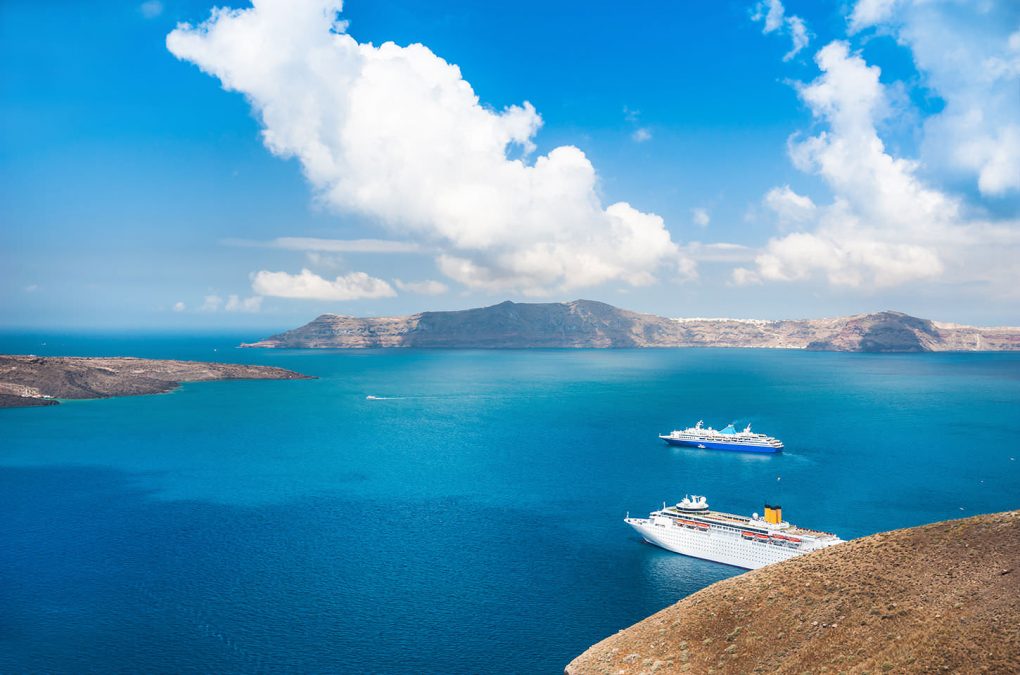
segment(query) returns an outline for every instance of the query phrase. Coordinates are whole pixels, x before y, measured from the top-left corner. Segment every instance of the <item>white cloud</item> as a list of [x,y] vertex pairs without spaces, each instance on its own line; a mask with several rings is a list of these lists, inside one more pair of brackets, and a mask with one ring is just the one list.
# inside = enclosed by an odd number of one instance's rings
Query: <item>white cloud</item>
[[337,20],[340,0],[259,0],[252,9],[216,9],[202,26],[180,25],[167,37],[168,50],[220,79],[225,89],[244,92],[262,124],[264,144],[277,156],[296,157],[321,198],[339,210],[367,215],[391,231],[441,251],[436,262],[451,278],[476,288],[519,291],[539,295],[610,282],[646,285],[663,267],[691,274],[693,262],[684,258],[659,216],[640,212],[623,201],[604,208],[598,195],[596,171],[581,149],[566,145],[526,162],[542,120],[529,102],[496,111],[483,105],[457,67],[441,59],[423,45],[357,43]]
[[694,224],[700,227],[707,227],[710,223],[711,218],[707,209],[702,207],[699,207],[692,209],[692,220]]
[[1015,0],[987,1],[980,3],[932,2],[928,0],[860,0],[854,7],[849,24],[852,33],[874,26],[879,32],[888,33],[910,49],[927,86],[935,90],[945,102],[945,109],[925,121],[922,156],[927,166],[936,171],[946,169],[975,178],[981,194],[999,196],[1020,190],[1020,67],[1020,21]]
[[807,46],[810,40],[805,22],[800,17],[794,16],[790,16],[787,20],[787,25],[789,30],[792,43],[791,50],[784,55],[783,61],[789,61],[798,53]]
[[648,141],[652,139],[652,134],[650,130],[646,128],[642,127],[635,130],[631,135],[632,140],[638,143],[642,143]]
[[833,42],[818,52],[816,60],[823,73],[815,81],[797,88],[801,97],[827,129],[805,139],[791,138],[789,154],[798,168],[818,174],[833,191],[834,202],[821,207],[786,186],[769,191],[764,200],[784,224],[800,226],[802,230],[771,240],[756,258],[756,271],[745,270],[733,276],[736,283],[751,283],[759,279],[789,281],[807,279],[822,274],[832,285],[870,287],[889,286],[922,279],[944,278],[948,270],[958,280],[1000,282],[1007,273],[999,266],[1010,257],[1003,252],[1019,244],[1016,230],[1008,224],[994,224],[966,219],[961,201],[925,184],[916,174],[918,163],[889,155],[875,127],[890,108],[878,67],[870,66],[844,42]]
[[173,306],[173,312],[184,312],[186,309],[186,304],[181,301],[177,301]]
[[776,32],[789,34],[791,41],[791,50],[783,56],[783,61],[789,61],[808,45],[810,38],[806,24],[801,18],[795,15],[785,16],[785,9],[780,0],[761,0],[755,6],[751,20],[764,22],[762,32],[766,34]]
[[374,298],[392,297],[396,294],[392,287],[384,280],[370,276],[363,272],[353,272],[337,277],[331,281],[313,273],[307,269],[303,269],[299,274],[291,274],[284,272],[259,271],[253,275],[252,288],[258,295],[299,299],[309,299],[341,301]]
[[139,5],[139,10],[145,19],[152,19],[158,17],[163,13],[164,7],[162,3],[158,0],[148,0]]
[[242,239],[225,239],[220,242],[230,246],[271,248],[302,251],[365,253],[414,253],[423,251],[421,246],[412,242],[375,239],[333,239],[302,237],[280,237],[267,241],[258,241]]
[[246,298],[241,298],[237,295],[231,293],[228,298],[224,307],[225,311],[229,312],[250,313],[257,313],[261,311],[261,306],[263,298],[260,296],[253,296]]
[[756,249],[740,244],[725,242],[704,243],[698,242],[691,242],[684,247],[686,252],[694,259],[699,262],[752,262],[756,254]]
[[343,269],[348,265],[342,256],[335,254],[324,253],[317,251],[307,251],[305,256],[311,266],[316,269],[339,270]]
[[203,300],[203,304],[199,307],[199,311],[204,312],[215,312],[219,310],[223,303],[223,299],[219,296],[214,294],[212,295],[206,295]]
[[755,21],[763,21],[763,33],[770,33],[782,28],[785,10],[780,0],[763,0],[756,5],[754,14],[751,18]]
[[425,295],[440,295],[446,293],[449,289],[447,285],[437,280],[426,280],[414,282],[405,282],[399,279],[394,279],[394,284],[402,291]]
[[809,197],[800,195],[793,191],[789,185],[771,189],[765,196],[763,200],[764,205],[777,215],[780,225],[786,227],[795,225],[800,226],[812,221],[816,215],[817,207]]
[[24,292],[28,293],[32,293],[37,292],[41,287],[37,284],[30,284],[23,287]]
[[888,20],[891,16],[894,8],[900,0],[858,0],[851,13],[849,21],[849,26],[852,33]]
[[731,285],[739,286],[758,285],[762,283],[760,276],[752,270],[741,267],[733,269],[731,276]]

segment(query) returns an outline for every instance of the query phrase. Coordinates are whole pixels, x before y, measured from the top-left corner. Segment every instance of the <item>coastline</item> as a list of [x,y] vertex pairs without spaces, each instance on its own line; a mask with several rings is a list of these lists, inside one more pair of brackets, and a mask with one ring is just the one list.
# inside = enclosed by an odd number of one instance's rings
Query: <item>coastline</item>
[[0,408],[33,407],[57,405],[60,399],[96,399],[164,393],[174,390],[183,383],[231,380],[280,380],[313,379],[315,378],[279,367],[196,361],[145,359],[132,357],[43,357],[32,355],[0,355]]

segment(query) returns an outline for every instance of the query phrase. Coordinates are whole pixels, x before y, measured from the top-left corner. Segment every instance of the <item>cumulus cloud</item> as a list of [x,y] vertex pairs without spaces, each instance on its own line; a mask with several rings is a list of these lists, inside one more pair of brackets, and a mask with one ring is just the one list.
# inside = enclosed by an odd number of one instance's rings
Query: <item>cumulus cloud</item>
[[425,280],[413,282],[405,282],[399,279],[394,279],[394,283],[400,290],[417,294],[426,295],[440,295],[445,293],[449,290],[447,285],[437,280]]
[[[260,311],[263,298],[259,296],[243,298],[236,294],[230,294],[226,299],[216,294],[205,295],[198,311],[208,313],[223,311],[235,313],[256,313]],[[173,307],[174,312],[182,312],[186,310],[185,302],[177,302]]]
[[200,26],[181,24],[166,38],[169,51],[221,80],[225,89],[244,92],[262,125],[264,145],[277,156],[297,158],[320,197],[338,210],[362,214],[415,242],[440,248],[437,264],[445,275],[470,287],[538,295],[610,282],[647,285],[662,268],[689,275],[693,270],[658,215],[643,213],[623,201],[604,207],[597,193],[597,172],[580,148],[564,145],[530,161],[541,118],[529,102],[496,111],[483,105],[458,69],[421,44],[406,45],[357,43],[338,19],[340,0],[257,0],[249,10],[218,9]]
[[257,313],[261,311],[261,306],[263,299],[261,296],[254,296],[242,298],[235,294],[230,294],[224,306],[225,311],[229,312],[252,313]]
[[791,50],[783,56],[783,61],[789,61],[798,53],[807,46],[810,40],[806,24],[801,18],[795,15],[786,16],[785,9],[780,0],[762,0],[755,5],[751,20],[763,22],[762,33],[767,34],[775,32],[789,35],[791,40]]
[[922,157],[928,166],[934,168],[946,167],[956,172],[975,177],[981,194],[999,196],[1020,190],[1020,60],[1020,17],[1015,0],[991,1],[976,3],[931,2],[927,0],[858,0],[850,17],[851,33],[871,28],[891,35],[911,50],[916,65],[926,84],[945,101],[945,109],[925,121]]
[[700,227],[707,227],[710,223],[711,218],[707,208],[700,207],[692,209],[692,220],[694,224]]
[[184,312],[186,309],[186,305],[183,301],[179,301],[174,304],[172,308],[174,312]]
[[817,207],[809,197],[797,194],[788,184],[770,190],[763,199],[764,205],[777,216],[782,227],[800,226],[812,222],[817,212]]
[[1001,275],[1001,256],[986,255],[989,246],[1014,246],[1019,242],[1014,228],[966,219],[961,201],[925,184],[917,175],[918,163],[889,155],[875,127],[890,108],[878,67],[868,65],[859,54],[851,53],[846,42],[836,41],[821,49],[815,58],[822,73],[814,82],[799,86],[798,94],[827,129],[802,140],[795,136],[790,143],[790,156],[799,168],[819,175],[835,194],[833,203],[821,207],[786,186],[770,190],[763,201],[786,225],[801,226],[801,230],[771,240],[756,259],[756,270],[744,269],[733,277],[736,283],[751,283],[761,280],[794,281],[822,275],[833,285],[879,287],[941,277],[949,263],[962,271],[964,256],[978,248],[986,253],[984,265],[966,272],[971,280]]
[[900,0],[858,0],[851,12],[849,19],[849,26],[852,33],[886,21],[891,18],[895,6],[900,3]]
[[219,310],[223,303],[222,297],[213,294],[211,295],[206,295],[203,300],[203,304],[199,307],[199,311],[204,312],[215,312]]
[[353,272],[328,280],[307,269],[303,269],[297,274],[290,274],[286,272],[259,271],[252,276],[252,288],[258,295],[298,299],[307,299],[341,301],[392,297],[396,295],[392,287],[384,280],[370,276],[363,272]]

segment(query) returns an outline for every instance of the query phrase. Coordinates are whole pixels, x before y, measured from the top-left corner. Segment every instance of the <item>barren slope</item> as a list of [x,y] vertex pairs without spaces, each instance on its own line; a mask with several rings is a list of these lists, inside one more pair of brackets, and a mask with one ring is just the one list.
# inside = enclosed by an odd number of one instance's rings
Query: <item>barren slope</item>
[[971,672],[1016,673],[1020,664],[1020,510],[877,534],[737,576],[715,584],[593,646],[567,666],[568,674],[679,672],[702,673]]

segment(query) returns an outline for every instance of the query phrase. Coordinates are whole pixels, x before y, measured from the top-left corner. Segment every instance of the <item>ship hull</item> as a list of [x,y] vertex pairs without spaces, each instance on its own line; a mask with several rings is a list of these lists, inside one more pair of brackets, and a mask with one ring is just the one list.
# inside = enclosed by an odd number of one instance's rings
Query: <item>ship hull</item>
[[629,518],[625,521],[649,543],[669,551],[692,557],[711,561],[745,569],[755,569],[801,555],[810,551],[791,549],[770,544],[747,541],[736,535],[713,528],[707,531],[694,530],[669,524],[659,524],[650,519],[638,518]]
[[782,451],[782,447],[777,447],[754,445],[748,445],[737,443],[721,443],[709,441],[705,441],[678,439],[666,437],[660,437],[663,441],[672,446],[700,448],[744,452],[750,452],[768,454],[777,453]]

